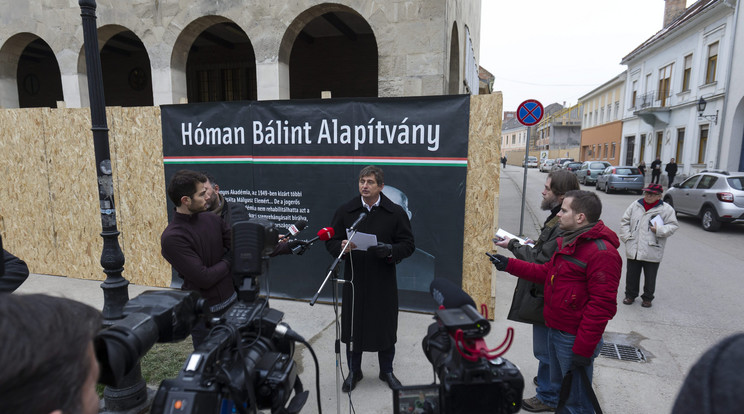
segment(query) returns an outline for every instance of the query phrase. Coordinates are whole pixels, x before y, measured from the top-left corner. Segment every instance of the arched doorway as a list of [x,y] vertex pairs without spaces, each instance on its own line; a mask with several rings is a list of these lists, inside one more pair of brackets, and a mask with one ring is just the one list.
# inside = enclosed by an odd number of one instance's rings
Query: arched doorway
[[340,6],[327,4],[314,7],[306,11],[293,22],[288,32],[294,31],[298,33],[293,41],[289,58],[290,84],[290,95],[291,99],[320,98],[322,91],[330,91],[333,97],[378,97],[378,50],[375,36],[371,28],[363,17],[349,9]]
[[37,36],[29,33],[22,33],[9,38],[0,51],[0,86],[1,105],[8,108],[18,107],[22,108],[39,107],[57,107],[57,102],[64,100],[59,64],[53,51],[45,41]]
[[191,44],[186,65],[187,96],[190,103],[202,102],[249,100],[257,100],[255,55],[253,47],[246,33],[236,24],[232,22],[222,22],[211,25],[202,31]]
[[108,39],[101,49],[100,56],[106,106],[153,106],[153,94],[150,59],[143,43],[132,31],[123,29]]

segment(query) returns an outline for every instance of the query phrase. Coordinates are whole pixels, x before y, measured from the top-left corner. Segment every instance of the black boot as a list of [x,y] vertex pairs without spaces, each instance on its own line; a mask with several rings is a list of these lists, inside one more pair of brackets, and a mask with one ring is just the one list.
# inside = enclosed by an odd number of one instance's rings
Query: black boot
[[354,389],[357,383],[362,380],[363,376],[361,370],[357,371],[350,371],[347,377],[344,381],[342,387],[342,391],[347,393]]
[[380,373],[379,375],[379,379],[387,383],[390,388],[394,390],[395,389],[402,387],[401,383],[400,382],[395,376],[392,371],[388,373]]

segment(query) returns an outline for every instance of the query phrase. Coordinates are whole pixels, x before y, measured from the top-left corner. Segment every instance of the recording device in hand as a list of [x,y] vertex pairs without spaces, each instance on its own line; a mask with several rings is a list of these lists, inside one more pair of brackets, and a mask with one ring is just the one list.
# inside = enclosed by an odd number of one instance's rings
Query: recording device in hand
[[334,228],[330,227],[324,227],[318,231],[316,236],[312,239],[305,241],[300,239],[299,243],[291,248],[293,254],[298,255],[302,255],[314,242],[319,240],[324,241],[330,240],[335,234]]
[[207,318],[212,329],[204,342],[190,355],[176,378],[163,380],[158,390],[150,412],[154,414],[177,412],[186,414],[237,413],[255,413],[259,410],[270,409],[272,413],[299,413],[307,400],[309,391],[304,391],[293,356],[296,340],[308,346],[304,339],[282,322],[283,312],[269,307],[267,299],[259,296],[258,276],[262,275],[268,254],[277,246],[278,232],[270,221],[258,219],[233,223],[233,278],[239,298],[220,318],[212,318],[198,293],[186,291],[148,291],[129,301],[124,308],[124,318],[99,333],[96,339],[96,352],[101,368],[100,383],[115,386],[126,374],[130,372],[155,343],[176,342],[185,339],[200,318]]
[[435,315],[436,322],[430,325],[422,342],[423,351],[432,366],[439,383],[407,386],[393,391],[394,412],[410,412],[411,407],[424,406],[432,413],[453,414],[489,414],[515,413],[520,410],[524,385],[523,377],[516,366],[501,356],[508,348],[501,350],[514,335],[510,327],[507,333],[507,340],[496,348],[489,351],[483,338],[490,332],[490,324],[475,308],[473,299],[452,282],[438,277],[430,285],[431,295],[440,306]]
[[297,234],[301,231],[305,229],[307,225],[307,221],[305,220],[298,220],[297,222],[289,227],[288,227],[287,231],[284,235],[285,239],[293,236]]

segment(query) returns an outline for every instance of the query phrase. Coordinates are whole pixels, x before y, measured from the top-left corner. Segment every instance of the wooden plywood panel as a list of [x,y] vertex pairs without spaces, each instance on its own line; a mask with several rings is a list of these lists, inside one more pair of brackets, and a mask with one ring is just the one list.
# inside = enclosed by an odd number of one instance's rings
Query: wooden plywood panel
[[47,108],[34,109],[0,110],[0,167],[6,184],[0,187],[0,230],[5,248],[26,261],[31,271],[39,273],[61,274],[57,266],[57,261],[50,195],[48,190],[49,184],[47,158],[45,154],[45,141],[46,135],[43,117],[51,111]]
[[49,172],[50,203],[55,231],[55,244],[60,274],[77,278],[99,280],[105,279],[100,262],[103,243],[100,234],[102,229],[98,197],[98,189],[93,141],[90,118],[90,111],[86,108],[51,110],[45,118],[46,152]]
[[160,255],[160,235],[168,223],[162,154],[161,120],[159,107],[138,107],[124,108],[108,108],[111,130],[110,134],[117,213],[117,226],[121,233],[119,242],[126,258],[125,269],[123,275],[132,283],[151,286],[169,286],[171,278],[170,266]]
[[493,319],[494,301],[491,288],[492,265],[484,253],[492,250],[493,246],[491,241],[497,222],[498,213],[500,138],[502,106],[502,93],[495,93],[490,95],[472,96],[470,103],[470,126],[468,150],[468,164],[463,255],[463,289],[472,296],[478,306],[487,304],[489,317]]

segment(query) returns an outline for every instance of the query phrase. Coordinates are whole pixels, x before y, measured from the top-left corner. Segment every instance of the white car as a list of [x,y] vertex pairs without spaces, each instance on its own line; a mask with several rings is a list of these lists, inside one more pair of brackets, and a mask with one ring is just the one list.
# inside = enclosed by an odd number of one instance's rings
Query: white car
[[[538,166],[538,162],[537,157],[533,156],[528,156],[527,159],[527,168],[537,168]],[[523,159],[522,163],[522,167],[526,166],[525,165],[525,161]]]
[[555,161],[554,159],[545,159],[540,163],[539,167],[539,171],[544,172],[549,172],[551,169]]

